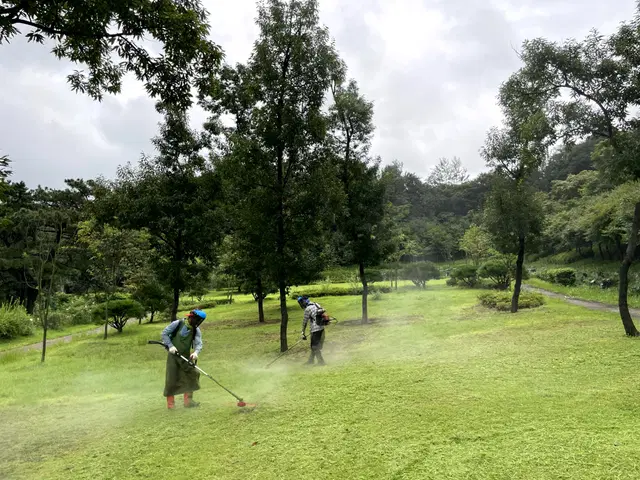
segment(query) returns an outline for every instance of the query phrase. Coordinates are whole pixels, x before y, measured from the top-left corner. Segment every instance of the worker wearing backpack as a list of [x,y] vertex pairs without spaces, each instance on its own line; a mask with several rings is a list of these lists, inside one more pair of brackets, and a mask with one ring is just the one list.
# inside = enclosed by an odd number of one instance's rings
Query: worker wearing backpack
[[[199,372],[179,357],[176,352],[196,363],[203,346],[201,332],[199,327],[206,317],[206,312],[199,310],[193,310],[184,319],[172,321],[162,332],[162,341],[168,348],[164,394],[167,399],[167,406],[170,410],[175,408],[175,395],[184,394],[184,406],[188,408],[198,407],[200,403],[193,401],[193,392],[199,389]],[[194,353],[190,353],[192,347]]]
[[313,364],[316,357],[318,360],[318,365],[325,365],[321,352],[325,337],[325,327],[329,322],[325,311],[319,304],[310,301],[308,297],[300,297],[297,299],[300,306],[304,309],[304,313],[302,325],[301,339],[306,340],[306,330],[307,324],[309,324],[311,337],[310,343],[311,353],[309,358],[306,364]]

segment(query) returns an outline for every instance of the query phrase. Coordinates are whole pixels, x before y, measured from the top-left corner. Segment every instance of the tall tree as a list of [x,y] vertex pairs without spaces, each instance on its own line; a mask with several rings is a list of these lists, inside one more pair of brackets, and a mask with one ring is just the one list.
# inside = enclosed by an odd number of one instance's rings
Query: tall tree
[[[632,157],[628,153],[628,144],[622,136],[629,127],[628,114],[631,108],[640,104],[637,83],[640,61],[636,48],[639,37],[640,23],[637,18],[633,23],[622,25],[617,34],[609,38],[603,36],[594,31],[582,41],[572,40],[559,44],[540,39],[524,42],[521,57],[525,64],[509,81],[515,91],[514,100],[535,98],[546,103],[562,137],[567,141],[592,135],[602,139],[610,154],[604,157],[614,162],[615,157],[623,162]],[[618,305],[625,333],[630,336],[640,335],[632,320],[627,303],[628,271],[634,256],[640,223],[639,218],[631,223],[627,252],[620,267],[619,296]],[[640,216],[640,204],[635,209]]]
[[119,287],[123,287],[125,278],[132,275],[144,266],[145,254],[148,250],[148,239],[144,233],[131,230],[123,230],[107,225],[99,225],[94,218],[80,224],[78,236],[80,242],[86,246],[91,256],[89,270],[95,281],[95,287],[100,291],[105,293],[104,312],[104,332],[103,339],[107,338],[110,312],[109,307],[114,295]]
[[[0,45],[19,35],[24,35],[28,41],[43,44],[50,42],[54,44],[52,52],[56,57],[86,66],[87,72],[78,69],[67,77],[73,90],[88,94],[92,98],[100,100],[104,94],[120,92],[123,75],[133,73],[137,79],[143,82],[148,94],[165,104],[187,108],[192,104],[191,90],[194,85],[201,91],[207,90],[222,56],[220,48],[209,40],[208,14],[199,0],[139,0],[134,2],[123,0],[96,0],[89,2],[78,0],[61,2],[46,0],[0,0]],[[145,38],[158,41],[162,51],[156,55],[144,46]]]
[[110,221],[117,227],[132,229],[145,229],[151,236],[152,247],[157,253],[156,271],[159,278],[163,279],[173,292],[173,303],[171,311],[171,320],[176,319],[181,291],[187,289],[191,281],[212,265],[215,258],[215,247],[221,235],[221,223],[219,217],[220,186],[218,176],[202,155],[202,149],[210,145],[208,136],[192,131],[188,125],[188,119],[185,113],[168,111],[159,136],[153,140],[159,154],[153,158],[144,157],[136,168],[129,165],[119,170],[119,178],[113,191],[97,202],[102,205],[102,220]]
[[492,249],[491,237],[480,227],[476,225],[473,225],[467,229],[460,241],[460,248],[465,252],[466,256],[473,261],[474,265],[478,266],[481,260],[488,257]]
[[328,173],[325,163],[327,156],[324,146],[326,124],[322,109],[332,74],[339,62],[327,29],[319,25],[317,0],[265,0],[258,3],[258,19],[259,35],[247,66],[236,68],[229,81],[231,93],[222,99],[236,118],[237,131],[229,138],[232,152],[228,161],[233,163],[231,183],[236,190],[244,189],[245,197],[244,207],[258,213],[266,222],[261,234],[274,242],[263,252],[274,252],[269,259],[269,268],[278,284],[281,317],[280,340],[281,351],[287,350],[287,334],[288,316],[286,300],[288,287],[302,274],[311,274],[320,267],[318,253],[322,251],[321,231],[322,221],[321,211],[325,203]]
[[11,175],[11,171],[9,167],[10,159],[6,156],[0,156],[0,200],[1,202],[4,196],[4,192],[7,187],[7,178]]
[[74,195],[68,190],[39,189],[34,194],[34,207],[27,210],[21,210],[19,222],[24,237],[23,267],[26,273],[24,277],[29,287],[37,292],[36,315],[43,329],[41,362],[45,361],[50,308],[65,272],[71,267],[71,258],[70,251],[77,238],[77,224],[80,218],[81,209],[74,205]]
[[469,179],[469,176],[466,169],[459,158],[454,156],[450,159],[444,157],[439,159],[438,163],[434,166],[427,179],[427,183],[431,185],[452,185],[464,183]]
[[[278,291],[277,284],[271,274],[265,252],[260,247],[265,245],[262,239],[253,237],[249,229],[237,229],[235,233],[225,238],[222,245],[222,253],[220,263],[221,271],[234,276],[239,284],[240,292],[247,294],[252,294],[258,306],[258,323],[265,323],[264,306],[264,301],[267,296]],[[254,226],[253,233],[256,237],[261,236],[261,231]]]
[[358,264],[359,277],[363,287],[362,300],[362,323],[368,323],[368,286],[366,268],[378,265],[384,258],[392,244],[389,237],[391,232],[385,232],[385,185],[380,179],[378,162],[370,162],[367,157],[374,128],[373,123],[373,105],[362,96],[355,81],[351,79],[346,86],[338,80],[332,84],[333,104],[330,108],[330,140],[338,162],[338,174],[343,191],[344,204],[341,213],[336,220],[338,237],[342,239],[340,247],[342,259],[346,264]]
[[486,228],[491,232],[497,245],[502,246],[503,253],[509,253],[509,244],[517,252],[516,275],[510,312],[517,312],[522,280],[524,259],[527,240],[533,238],[541,229],[541,209],[537,207],[533,194],[529,186],[525,184],[533,172],[537,171],[544,162],[548,146],[553,140],[553,129],[544,113],[541,105],[536,101],[519,101],[512,85],[507,83],[501,87],[499,98],[505,117],[505,127],[501,129],[492,129],[489,133],[481,154],[498,175],[488,201]]

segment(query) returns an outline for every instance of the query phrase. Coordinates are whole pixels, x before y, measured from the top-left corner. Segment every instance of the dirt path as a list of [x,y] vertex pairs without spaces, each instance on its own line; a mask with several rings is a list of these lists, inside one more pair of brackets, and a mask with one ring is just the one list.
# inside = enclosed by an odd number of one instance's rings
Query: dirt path
[[[80,332],[47,340],[47,347],[60,343],[69,343],[75,338],[103,333],[104,331],[104,325],[103,325],[94,329]],[[42,341],[27,345],[19,346],[0,351],[0,356],[9,352],[37,350],[42,350]],[[134,319],[127,322],[130,323],[134,323],[138,321]],[[111,326],[109,332],[115,331]]]
[[[561,299],[569,303],[579,306],[594,310],[607,312],[618,313],[619,311],[617,305],[611,305],[593,301],[589,301],[567,296],[566,295],[527,285],[523,285],[524,290],[530,291],[542,294],[549,297]],[[640,309],[629,309],[631,314],[635,316],[640,316]]]
[[[76,338],[89,335],[101,333],[104,331],[104,326],[102,326],[92,330],[75,333],[64,336],[51,339],[48,339],[46,343],[47,347],[60,343],[67,343],[71,342],[73,338]],[[6,353],[19,351],[42,350],[42,341],[39,342],[27,345],[19,346],[0,351],[0,355],[6,354]]]

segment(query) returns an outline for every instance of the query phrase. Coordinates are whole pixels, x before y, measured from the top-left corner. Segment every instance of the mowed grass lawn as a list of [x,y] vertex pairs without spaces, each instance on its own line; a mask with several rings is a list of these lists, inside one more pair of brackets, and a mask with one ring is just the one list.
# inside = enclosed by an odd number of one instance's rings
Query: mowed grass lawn
[[[637,479],[640,428],[639,379],[636,371],[640,355],[638,340],[625,338],[617,315],[592,311],[551,300],[542,308],[513,315],[489,311],[477,306],[477,291],[450,288],[437,281],[423,291],[406,288],[369,303],[373,324],[363,326],[351,321],[359,316],[359,297],[325,297],[320,302],[342,321],[328,330],[324,353],[328,367],[304,367],[308,350],[301,345],[265,370],[265,365],[278,355],[277,301],[267,301],[267,325],[255,323],[255,304],[241,296],[234,305],[213,308],[204,326],[205,347],[199,365],[247,401],[259,405],[248,413],[235,406],[235,399],[206,377],[201,377],[200,408],[167,411],[162,394],[166,353],[160,347],[146,344],[147,339],[158,339],[162,325],[136,325],[104,342],[96,335],[49,348],[46,365],[40,365],[38,351],[0,356],[0,412],[2,419],[0,442],[0,479],[321,479]],[[290,343],[297,341],[302,311],[291,301]]]

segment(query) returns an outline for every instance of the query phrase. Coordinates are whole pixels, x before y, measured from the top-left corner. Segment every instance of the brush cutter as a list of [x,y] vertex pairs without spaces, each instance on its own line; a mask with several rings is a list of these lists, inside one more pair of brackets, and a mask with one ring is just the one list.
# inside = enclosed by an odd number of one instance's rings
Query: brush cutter
[[280,358],[290,351],[295,347],[301,342],[307,339],[305,338],[307,337],[299,339],[294,345],[293,345],[279,355],[273,360],[268,364],[264,367],[267,368]]
[[[196,364],[179,353],[177,352],[174,354],[179,357],[184,361],[204,375],[212,380],[219,386],[225,390],[233,396],[238,400],[237,405],[239,407],[245,407],[247,404],[238,396],[218,382],[217,380],[197,366]],[[162,342],[158,341],[149,340],[148,343],[151,344],[155,344],[163,346],[168,352],[169,347]]]
[[[307,338],[305,337],[300,339],[293,345],[279,355],[273,360],[268,364],[264,367],[267,368],[290,351],[295,347],[301,342],[306,340]],[[338,322],[337,318],[331,317],[327,317],[329,318],[331,323],[337,324]],[[329,324],[328,322],[327,325]]]

